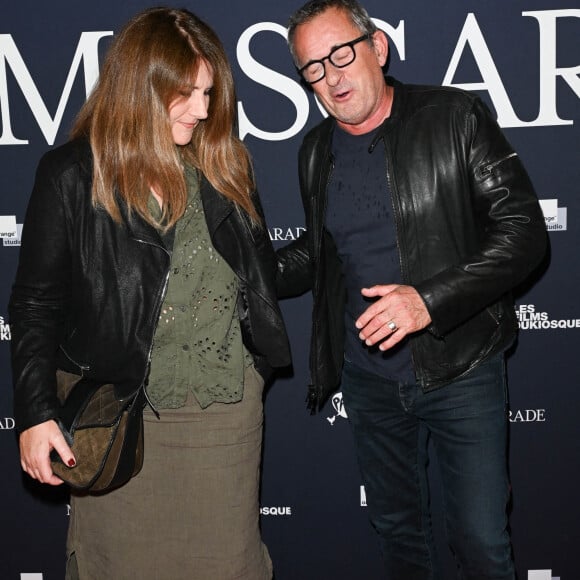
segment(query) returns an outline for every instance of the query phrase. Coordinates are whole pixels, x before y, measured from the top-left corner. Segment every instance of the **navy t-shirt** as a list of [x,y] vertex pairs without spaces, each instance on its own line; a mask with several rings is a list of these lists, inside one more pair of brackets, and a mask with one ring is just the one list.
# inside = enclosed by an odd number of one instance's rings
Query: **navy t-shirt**
[[352,135],[337,127],[334,132],[332,146],[335,163],[329,182],[326,215],[326,226],[335,241],[342,266],[347,292],[347,302],[345,312],[346,337],[345,342],[345,358],[358,366],[385,378],[409,382],[414,381],[411,353],[406,340],[383,354],[376,346],[368,348],[358,336],[359,332],[354,322],[373,301],[361,295],[361,288],[379,284],[402,283],[401,271],[390,190],[387,179],[387,165],[383,140],[379,141],[374,148],[370,147],[378,130],[362,135]]

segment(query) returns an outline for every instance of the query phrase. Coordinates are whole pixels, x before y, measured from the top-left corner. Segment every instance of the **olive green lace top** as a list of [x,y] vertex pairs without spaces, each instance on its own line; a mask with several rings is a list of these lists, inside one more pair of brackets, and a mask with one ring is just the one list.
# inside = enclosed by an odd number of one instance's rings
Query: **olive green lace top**
[[[243,345],[236,305],[238,292],[238,279],[233,271],[212,245],[203,211],[197,174],[193,168],[186,166],[186,179],[188,187],[188,200],[185,212],[175,227],[168,286],[154,338],[149,382],[147,393],[156,409],[184,407],[190,391],[194,394],[201,407],[205,408],[214,402],[233,403],[242,400],[244,370],[253,360]],[[160,216],[159,206],[152,195],[149,206],[156,216]]]

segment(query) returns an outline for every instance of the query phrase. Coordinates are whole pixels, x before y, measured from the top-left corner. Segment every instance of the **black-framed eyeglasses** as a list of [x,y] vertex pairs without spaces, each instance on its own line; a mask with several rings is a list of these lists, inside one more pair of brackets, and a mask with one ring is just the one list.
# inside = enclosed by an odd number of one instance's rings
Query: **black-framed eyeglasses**
[[335,68],[343,68],[351,64],[356,59],[356,54],[354,46],[362,41],[370,39],[371,34],[367,33],[349,42],[336,46],[326,57],[316,60],[312,60],[298,70],[298,72],[308,84],[312,84],[316,83],[323,79],[326,75],[325,62],[327,59]]

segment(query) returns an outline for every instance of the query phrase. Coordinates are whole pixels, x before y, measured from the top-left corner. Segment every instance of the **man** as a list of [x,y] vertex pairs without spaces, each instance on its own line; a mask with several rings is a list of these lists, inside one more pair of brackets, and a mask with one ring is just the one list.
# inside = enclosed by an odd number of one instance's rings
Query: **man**
[[426,437],[432,438],[441,469],[448,535],[462,579],[514,579],[506,510],[509,494],[506,451],[507,411],[504,352],[514,341],[517,325],[510,291],[528,277],[545,253],[547,239],[542,213],[525,169],[478,96],[450,88],[404,85],[382,74],[388,55],[388,41],[354,0],[312,0],[294,14],[289,25],[289,43],[298,71],[330,115],[304,138],[299,157],[300,186],[306,214],[307,234],[279,252],[280,286],[283,295],[293,295],[312,287],[314,297],[309,404],[316,410],[341,383],[346,410],[353,430],[371,520],[378,533],[389,579],[406,580],[437,578],[430,527],[426,473]]

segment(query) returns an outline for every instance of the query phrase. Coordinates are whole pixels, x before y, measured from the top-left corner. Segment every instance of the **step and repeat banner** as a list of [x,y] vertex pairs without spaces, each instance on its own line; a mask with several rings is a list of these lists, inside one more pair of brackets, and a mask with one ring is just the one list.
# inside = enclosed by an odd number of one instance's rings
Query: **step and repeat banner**
[[[520,580],[573,580],[580,578],[578,489],[580,485],[580,306],[579,302],[580,190],[580,5],[566,0],[474,1],[366,0],[366,8],[391,41],[390,73],[403,81],[454,86],[476,92],[489,104],[529,171],[541,200],[551,243],[550,261],[534,282],[519,291],[516,306],[520,327],[519,341],[508,361],[510,393],[511,527]],[[89,2],[21,0],[0,6],[0,483],[0,579],[5,580],[57,580],[63,577],[65,536],[69,509],[66,489],[40,486],[21,473],[13,417],[9,358],[10,334],[7,305],[18,258],[21,228],[37,162],[42,152],[65,141],[73,119],[97,78],[104,53],[116,31],[136,12],[158,3],[139,0]],[[369,580],[382,578],[377,540],[366,517],[365,494],[357,472],[349,428],[340,393],[336,394],[319,415],[310,416],[305,409],[311,298],[307,295],[282,304],[292,343],[294,367],[272,385],[267,394],[261,513],[262,529],[276,568],[276,580]],[[213,25],[226,46],[236,78],[240,134],[252,153],[271,238],[276,248],[298,237],[304,226],[296,169],[297,151],[305,132],[324,117],[312,94],[300,84],[286,47],[286,19],[300,5],[293,0],[200,1],[184,0],[180,3]],[[453,563],[445,541],[436,459],[431,464],[432,501],[439,547],[448,578],[454,578]]]

